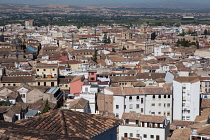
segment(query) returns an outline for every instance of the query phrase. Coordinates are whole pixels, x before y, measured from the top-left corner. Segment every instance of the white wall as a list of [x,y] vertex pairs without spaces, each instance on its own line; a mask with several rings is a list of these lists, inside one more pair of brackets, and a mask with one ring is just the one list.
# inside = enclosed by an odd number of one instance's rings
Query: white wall
[[[154,140],[156,139],[156,135],[159,135],[159,139],[162,140],[166,140],[165,135],[165,129],[157,128],[151,128],[143,127],[127,126],[119,126],[119,140],[121,140],[122,137],[124,137],[124,133],[127,133],[128,135],[128,137],[130,137],[130,133],[133,133],[133,138],[143,138],[140,140],[151,140],[153,139],[149,137],[152,135],[154,135]],[[146,134],[147,136],[147,138],[144,138],[143,135]],[[139,135],[140,133],[140,137],[136,137],[138,133]]]
[[[176,81],[173,81],[173,95],[174,99],[173,106],[174,107],[173,114],[173,119],[176,120],[183,120],[194,121],[195,117],[199,115],[200,109],[200,81],[192,83],[180,83]],[[184,109],[184,113],[183,111]],[[191,112],[188,112],[189,111]]]

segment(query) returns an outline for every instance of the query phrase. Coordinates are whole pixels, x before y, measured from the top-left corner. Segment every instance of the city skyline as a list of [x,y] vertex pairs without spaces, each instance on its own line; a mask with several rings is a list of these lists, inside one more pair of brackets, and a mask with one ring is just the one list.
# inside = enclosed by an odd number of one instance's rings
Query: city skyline
[[101,0],[60,0],[59,1],[55,0],[37,0],[33,1],[17,0],[12,0],[8,1],[4,0],[0,0],[0,4],[27,4],[31,5],[48,4],[60,4],[79,5],[83,5],[92,6],[90,5],[97,6],[133,6],[152,7],[163,7],[167,8],[175,7],[173,8],[187,7],[192,8],[190,7],[199,8],[205,8],[202,6],[209,7],[209,6],[205,4],[210,4],[210,1],[208,0],[202,0],[202,2],[198,0],[184,0],[186,1],[178,0],[156,0],[155,2],[152,0],[113,0],[109,0],[105,1]]

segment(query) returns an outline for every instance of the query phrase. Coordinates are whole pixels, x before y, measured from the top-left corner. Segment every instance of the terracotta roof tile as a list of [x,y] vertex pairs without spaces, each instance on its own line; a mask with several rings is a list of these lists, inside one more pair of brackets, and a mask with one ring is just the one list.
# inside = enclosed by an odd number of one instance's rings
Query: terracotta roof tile
[[171,140],[189,140],[191,132],[191,129],[187,128],[182,128],[184,129],[176,129],[173,133],[170,139]]
[[200,77],[177,77],[179,78],[175,78],[174,81],[181,82],[187,82],[194,83],[200,81],[199,78]]
[[36,116],[32,118],[25,120],[21,120],[16,123],[16,124],[28,127],[31,127],[35,129],[50,131],[51,133],[56,132],[54,133],[59,133],[64,135],[68,135],[70,137],[77,136],[79,137],[88,139],[93,137],[99,134],[100,133],[105,131],[113,127],[118,126],[121,122],[121,120],[112,118],[104,117],[96,115],[78,112],[69,110],[65,110],[59,109],[60,110],[55,110],[51,112],[46,113],[39,116]]
[[161,116],[147,115],[143,115],[139,113],[136,113],[135,111],[131,111],[128,113],[123,113],[122,118],[123,119],[131,119],[138,120],[142,122],[150,122],[159,123],[163,123],[166,118],[165,116]]

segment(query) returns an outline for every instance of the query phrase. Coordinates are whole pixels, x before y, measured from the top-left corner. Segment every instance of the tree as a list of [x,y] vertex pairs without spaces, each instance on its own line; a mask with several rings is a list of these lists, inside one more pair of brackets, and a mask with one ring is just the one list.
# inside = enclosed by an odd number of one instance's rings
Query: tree
[[92,58],[91,58],[93,61],[97,63],[97,50],[95,48],[95,52]]
[[207,35],[208,33],[207,29],[204,30],[204,35]]
[[116,52],[114,47],[113,49],[112,47],[112,52]]
[[199,43],[197,40],[196,43],[197,49],[199,49],[200,48]]
[[107,34],[105,32],[103,39],[103,43],[105,43],[105,45],[108,41]]
[[115,43],[115,36],[113,39],[113,43]]
[[51,109],[48,102],[48,98],[45,103],[45,106],[41,113],[45,113],[49,111]]
[[122,51],[123,50],[127,50],[123,45]]
[[107,43],[111,43],[111,41],[110,37],[108,37],[107,42]]

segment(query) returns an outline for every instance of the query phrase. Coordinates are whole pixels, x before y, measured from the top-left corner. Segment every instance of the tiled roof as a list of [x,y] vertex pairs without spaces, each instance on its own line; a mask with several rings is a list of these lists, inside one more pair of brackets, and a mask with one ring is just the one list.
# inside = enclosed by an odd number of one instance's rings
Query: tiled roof
[[141,115],[140,117],[140,121],[145,122],[150,122],[159,123],[163,123],[163,121],[167,118],[164,116],[160,116],[146,115]]
[[207,108],[203,110],[201,115],[196,117],[195,120],[195,122],[198,122],[207,121],[207,119],[210,113],[210,108]]
[[[70,138],[65,135],[63,135],[55,133],[51,133],[50,131],[44,130],[35,129],[31,127],[25,126],[21,126],[13,123],[5,122],[0,122],[0,139],[3,140],[14,140],[12,139],[21,140],[62,140],[66,140]],[[76,139],[76,138],[73,140],[88,140],[84,138],[80,138]]]
[[200,81],[198,77],[179,77],[177,78],[176,78],[173,80],[181,83],[183,82],[187,82],[194,83]]
[[96,136],[102,132],[109,130],[111,128],[118,126],[121,122],[121,120],[112,118],[104,117],[97,115],[78,112],[69,110],[65,110],[59,109],[60,110],[55,110],[51,112],[46,113],[26,120],[21,120],[15,123],[22,126],[34,128],[35,130],[39,130],[50,131],[50,133],[55,134],[65,135],[69,137],[79,137],[88,139],[93,137]]
[[135,111],[131,111],[128,113],[123,113],[122,118],[123,119],[131,119],[138,120],[140,117],[140,113],[136,113]]
[[159,78],[165,78],[166,74],[167,73],[138,73],[136,77],[138,79],[151,79],[155,80]]
[[202,127],[197,129],[197,133],[200,134],[210,135],[210,130],[209,132],[210,128],[210,125],[206,125],[208,126]]
[[172,94],[172,90],[170,90],[170,88],[154,87],[123,87],[125,88],[117,87],[106,87],[105,89],[109,90],[109,91],[113,92],[114,95],[133,95],[148,94]]
[[72,81],[70,82],[74,82],[80,80],[85,76],[83,75],[75,77],[74,77]]
[[134,76],[110,76],[111,81],[114,82],[131,82],[129,81],[134,82],[136,81],[136,77]]
[[165,116],[161,116],[147,115],[143,115],[139,113],[136,113],[135,111],[131,111],[128,113],[123,113],[122,118],[123,119],[129,119],[138,120],[142,122],[150,122],[159,123],[163,123],[166,118]]
[[187,128],[182,128],[184,129],[176,129],[173,133],[170,139],[171,140],[189,140],[191,132],[191,129]]
[[180,126],[185,126],[186,127],[192,124],[194,122],[189,121],[175,120],[171,123],[171,125]]
[[2,79],[2,81],[0,82],[5,83],[21,83],[34,82],[35,80],[35,76],[10,76],[12,77],[8,76],[3,76]]
[[210,108],[210,99],[202,99],[201,104],[201,108]]
[[88,103],[89,101],[83,98],[78,99],[73,101],[71,101],[65,104],[69,104],[69,107],[75,109],[84,109]]

